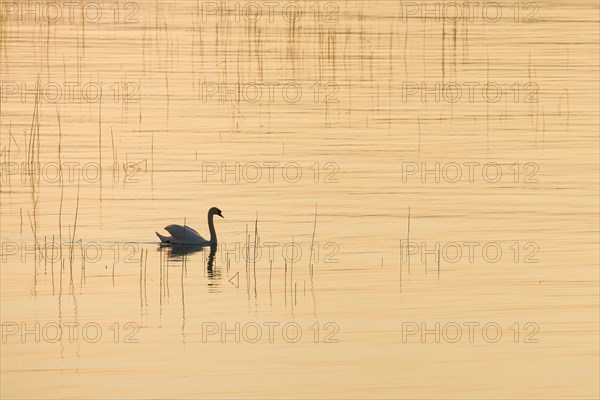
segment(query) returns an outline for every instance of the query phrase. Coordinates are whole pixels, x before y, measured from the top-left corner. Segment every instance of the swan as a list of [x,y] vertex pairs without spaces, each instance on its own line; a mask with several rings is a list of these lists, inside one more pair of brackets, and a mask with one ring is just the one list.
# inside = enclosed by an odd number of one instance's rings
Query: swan
[[205,246],[217,244],[217,237],[213,221],[213,216],[217,215],[224,218],[220,209],[213,207],[208,210],[208,223],[210,234],[210,240],[204,239],[197,231],[190,227],[175,224],[167,226],[164,229],[172,236],[165,236],[155,232],[156,234],[163,244],[177,244],[200,245]]

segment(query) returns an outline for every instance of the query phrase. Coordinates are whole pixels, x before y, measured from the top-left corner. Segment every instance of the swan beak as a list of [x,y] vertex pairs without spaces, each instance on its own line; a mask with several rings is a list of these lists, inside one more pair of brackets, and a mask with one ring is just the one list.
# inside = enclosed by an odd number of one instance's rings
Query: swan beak
[[221,214],[217,214],[222,218],[223,218],[225,217]]

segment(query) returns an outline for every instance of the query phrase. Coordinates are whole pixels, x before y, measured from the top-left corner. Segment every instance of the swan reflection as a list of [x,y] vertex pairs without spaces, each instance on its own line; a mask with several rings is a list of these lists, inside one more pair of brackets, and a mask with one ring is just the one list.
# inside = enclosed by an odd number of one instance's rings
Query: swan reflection
[[205,250],[209,246],[203,245],[162,245],[159,247],[160,251],[164,251],[169,259],[178,261],[189,255],[200,252]]
[[215,265],[215,255],[218,247],[216,244],[208,246],[204,245],[183,245],[179,244],[175,245],[167,245],[161,244],[159,247],[159,251],[165,255],[169,261],[173,261],[180,262],[185,265],[189,263],[188,256],[201,252],[205,252],[205,250],[210,250],[205,255],[207,277],[211,278],[216,278],[221,275]]

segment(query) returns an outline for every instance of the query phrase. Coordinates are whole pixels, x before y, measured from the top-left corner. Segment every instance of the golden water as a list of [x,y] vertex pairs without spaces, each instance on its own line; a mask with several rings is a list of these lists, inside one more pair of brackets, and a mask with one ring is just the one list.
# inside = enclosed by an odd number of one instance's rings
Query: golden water
[[[477,5],[459,19],[448,2],[426,2],[431,11],[437,3],[446,19],[425,14],[419,2],[341,0],[268,3],[239,2],[239,14],[219,16],[213,2],[82,2],[69,14],[69,6],[58,2],[63,19],[48,21],[48,2],[3,2],[0,32],[1,126],[0,237],[1,397],[9,398],[598,398],[599,390],[598,3],[584,2],[497,3],[502,15],[494,22],[498,7]],[[217,205],[226,217],[215,222],[220,244],[209,267],[209,250],[160,248],[154,232],[171,223],[189,224],[208,236],[206,210]]]

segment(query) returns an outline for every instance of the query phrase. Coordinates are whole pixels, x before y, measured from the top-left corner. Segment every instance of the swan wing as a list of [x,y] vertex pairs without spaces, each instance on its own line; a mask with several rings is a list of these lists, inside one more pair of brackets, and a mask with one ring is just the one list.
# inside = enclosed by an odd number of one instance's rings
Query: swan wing
[[191,227],[187,226],[185,226],[186,229],[190,231],[195,233],[196,234],[200,236],[200,235],[196,230]]
[[164,229],[171,234],[173,241],[177,243],[204,243],[208,241],[203,238],[197,231],[190,227],[175,224],[164,227]]

